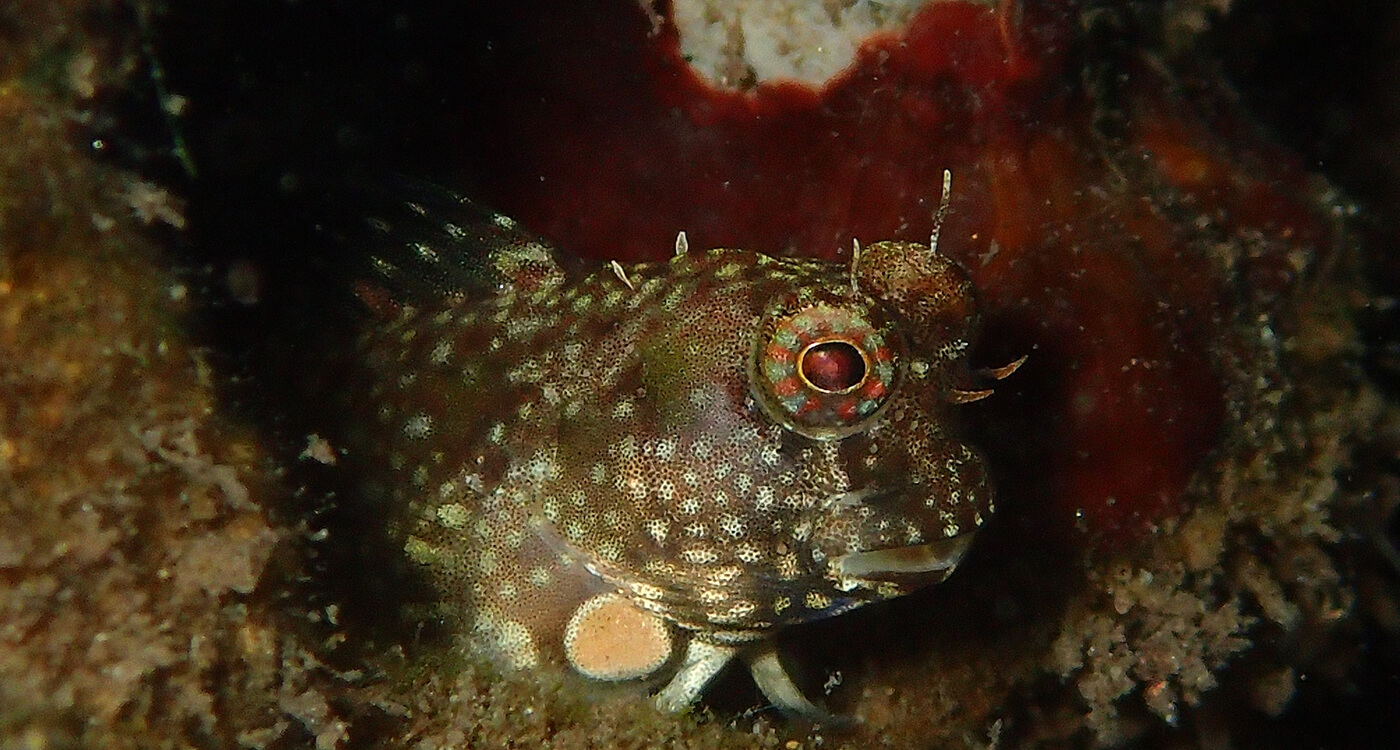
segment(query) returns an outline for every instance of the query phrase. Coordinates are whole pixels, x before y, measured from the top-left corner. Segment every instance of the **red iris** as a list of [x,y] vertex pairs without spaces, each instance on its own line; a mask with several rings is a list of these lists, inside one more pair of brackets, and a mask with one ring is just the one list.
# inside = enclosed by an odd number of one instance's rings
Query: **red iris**
[[832,393],[845,392],[857,386],[864,380],[867,370],[864,356],[854,345],[845,341],[828,341],[813,345],[804,352],[800,365],[802,376],[816,389]]

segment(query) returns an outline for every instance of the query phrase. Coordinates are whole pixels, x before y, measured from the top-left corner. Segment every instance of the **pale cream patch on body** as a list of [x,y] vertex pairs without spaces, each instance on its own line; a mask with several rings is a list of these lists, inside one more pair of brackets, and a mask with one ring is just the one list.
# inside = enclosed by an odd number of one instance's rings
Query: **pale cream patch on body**
[[669,627],[659,616],[639,608],[621,594],[609,593],[594,596],[580,605],[568,622],[564,636],[565,654],[570,664],[580,673],[593,679],[609,681],[621,681],[644,678],[654,673],[668,661],[673,651],[673,644]]

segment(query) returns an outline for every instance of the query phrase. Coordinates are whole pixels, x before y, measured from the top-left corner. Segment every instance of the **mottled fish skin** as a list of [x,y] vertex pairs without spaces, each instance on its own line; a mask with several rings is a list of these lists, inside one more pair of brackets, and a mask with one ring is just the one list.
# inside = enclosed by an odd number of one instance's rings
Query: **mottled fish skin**
[[[388,501],[409,510],[397,534],[440,594],[444,608],[465,622],[470,639],[516,667],[561,662],[565,625],[585,599],[617,591],[694,641],[721,645],[759,642],[780,629],[907,593],[949,575],[970,536],[992,512],[992,493],[979,452],[954,437],[950,424],[975,318],[971,287],[961,269],[924,245],[889,241],[866,248],[855,264],[785,259],[734,249],[679,253],[666,263],[590,264],[564,255],[499,217],[473,218],[465,201],[457,217],[411,203],[412,213],[438,228],[430,239],[405,242],[399,255],[437,266],[445,255],[476,256],[473,283],[434,282],[439,292],[399,295],[395,317],[366,334],[363,346],[373,384],[367,396],[378,424],[371,461],[385,464]],[[386,277],[414,273],[413,263],[379,259]],[[371,224],[395,243],[399,228],[377,218]]]

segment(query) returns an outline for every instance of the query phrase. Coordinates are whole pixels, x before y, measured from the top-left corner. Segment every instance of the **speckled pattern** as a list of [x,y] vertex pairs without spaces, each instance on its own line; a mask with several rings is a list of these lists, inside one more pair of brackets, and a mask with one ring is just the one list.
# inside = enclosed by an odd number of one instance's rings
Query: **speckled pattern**
[[[661,619],[690,647],[663,707],[688,705],[730,657],[743,656],[781,627],[832,616],[945,579],[994,505],[980,454],[950,434],[950,410],[974,383],[964,361],[975,319],[970,285],[961,269],[923,244],[882,242],[858,252],[854,263],[780,259],[736,249],[687,250],[683,235],[670,262],[590,264],[561,254],[502,218],[453,199],[444,207],[410,203],[404,221],[376,218],[370,222],[390,248],[375,261],[386,279],[433,276],[435,293],[397,294],[392,322],[370,331],[364,342],[375,384],[367,395],[379,422],[373,458],[393,469],[380,489],[387,501],[409,509],[401,534],[404,552],[425,571],[448,609],[467,623],[471,639],[516,668],[561,661],[564,626],[584,601],[614,591]],[[782,673],[766,681],[750,658],[756,679],[775,702],[803,710]]]

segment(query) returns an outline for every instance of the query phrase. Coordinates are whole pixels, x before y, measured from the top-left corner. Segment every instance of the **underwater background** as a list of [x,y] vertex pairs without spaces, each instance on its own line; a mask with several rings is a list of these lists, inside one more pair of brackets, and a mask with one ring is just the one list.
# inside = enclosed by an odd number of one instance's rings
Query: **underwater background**
[[[661,2],[165,2],[0,2],[0,747],[1378,747],[1394,735],[1400,671],[1395,508],[1400,499],[1397,200],[1400,183],[1400,9],[1315,2]],[[555,669],[509,671],[466,654],[388,521],[402,510],[366,501],[366,471],[346,445],[382,438],[354,410],[362,338],[385,303],[363,287],[365,257],[327,232],[375,208],[363,196],[405,175],[452,187],[590,262],[666,260],[683,230],[690,244],[848,262],[853,241],[928,239],[947,168],[954,182],[938,248],[968,271],[983,319],[970,362],[980,368],[1029,357],[992,397],[961,408],[960,431],[987,456],[999,506],[954,576],[938,587],[782,632],[777,641],[793,680],[851,726],[823,726],[773,711],[741,669],[725,673],[692,716],[657,714],[640,686],[600,686]]]

